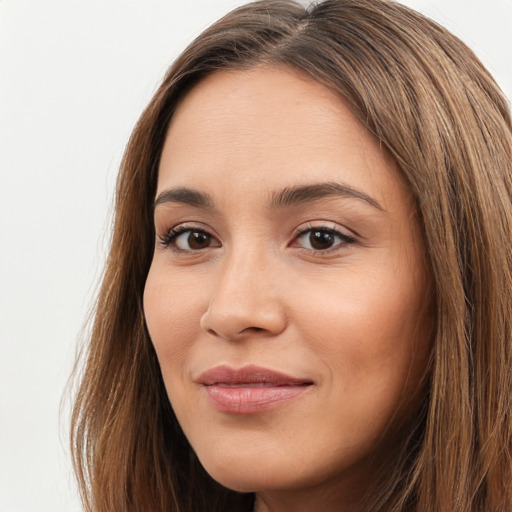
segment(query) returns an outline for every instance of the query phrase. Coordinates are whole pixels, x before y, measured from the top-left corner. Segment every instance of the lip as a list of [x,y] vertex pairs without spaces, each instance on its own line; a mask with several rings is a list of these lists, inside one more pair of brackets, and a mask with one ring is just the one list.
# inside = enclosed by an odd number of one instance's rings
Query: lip
[[312,380],[290,376],[283,373],[257,366],[251,365],[240,368],[234,368],[223,365],[208,370],[200,375],[196,382],[201,385],[205,392],[211,405],[221,412],[233,414],[252,414],[275,408],[299,396],[309,389],[313,384]]

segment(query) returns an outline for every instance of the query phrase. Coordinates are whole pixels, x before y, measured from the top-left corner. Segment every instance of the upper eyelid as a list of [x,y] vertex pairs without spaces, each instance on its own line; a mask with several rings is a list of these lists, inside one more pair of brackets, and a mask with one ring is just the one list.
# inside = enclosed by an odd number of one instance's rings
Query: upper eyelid
[[170,223],[170,225],[165,225],[165,227],[160,229],[156,228],[156,233],[166,235],[173,231],[188,231],[186,230],[195,231],[193,230],[204,232],[209,234],[217,238],[219,238],[215,231],[211,227],[207,226],[200,222],[196,221],[183,221],[176,223]]
[[320,220],[315,221],[309,221],[298,226],[294,231],[294,236],[298,236],[308,231],[316,229],[322,230],[327,230],[337,232],[344,236],[352,237],[354,238],[359,237],[359,234],[353,230],[346,227],[334,221]]

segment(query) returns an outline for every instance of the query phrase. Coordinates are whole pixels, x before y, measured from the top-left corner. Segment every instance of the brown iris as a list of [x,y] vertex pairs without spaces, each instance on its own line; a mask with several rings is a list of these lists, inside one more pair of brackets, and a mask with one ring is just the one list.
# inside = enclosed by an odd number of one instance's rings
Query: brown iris
[[190,248],[194,250],[204,249],[210,246],[212,237],[207,233],[200,231],[191,231],[187,239],[187,242]]
[[312,248],[316,250],[323,250],[328,249],[334,244],[335,240],[335,235],[331,232],[324,230],[312,230],[309,236],[309,241]]

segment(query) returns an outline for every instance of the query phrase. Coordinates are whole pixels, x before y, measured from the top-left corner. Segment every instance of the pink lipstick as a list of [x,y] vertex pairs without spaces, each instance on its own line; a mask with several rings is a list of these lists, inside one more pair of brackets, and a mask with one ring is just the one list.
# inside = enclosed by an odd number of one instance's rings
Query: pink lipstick
[[215,367],[201,374],[197,382],[202,385],[212,406],[221,412],[235,414],[248,414],[260,412],[276,407],[302,394],[314,384],[311,380],[292,377],[279,372],[251,365],[236,369],[226,366]]

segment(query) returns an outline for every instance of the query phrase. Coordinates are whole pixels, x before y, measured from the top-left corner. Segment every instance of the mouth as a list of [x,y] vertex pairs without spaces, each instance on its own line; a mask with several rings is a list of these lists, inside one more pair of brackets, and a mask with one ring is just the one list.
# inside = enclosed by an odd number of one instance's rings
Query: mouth
[[251,365],[236,369],[226,366],[215,367],[201,374],[196,382],[202,386],[211,405],[221,412],[231,414],[253,414],[277,407],[301,395],[314,385],[313,381],[306,379],[289,376],[285,374],[264,368]]

